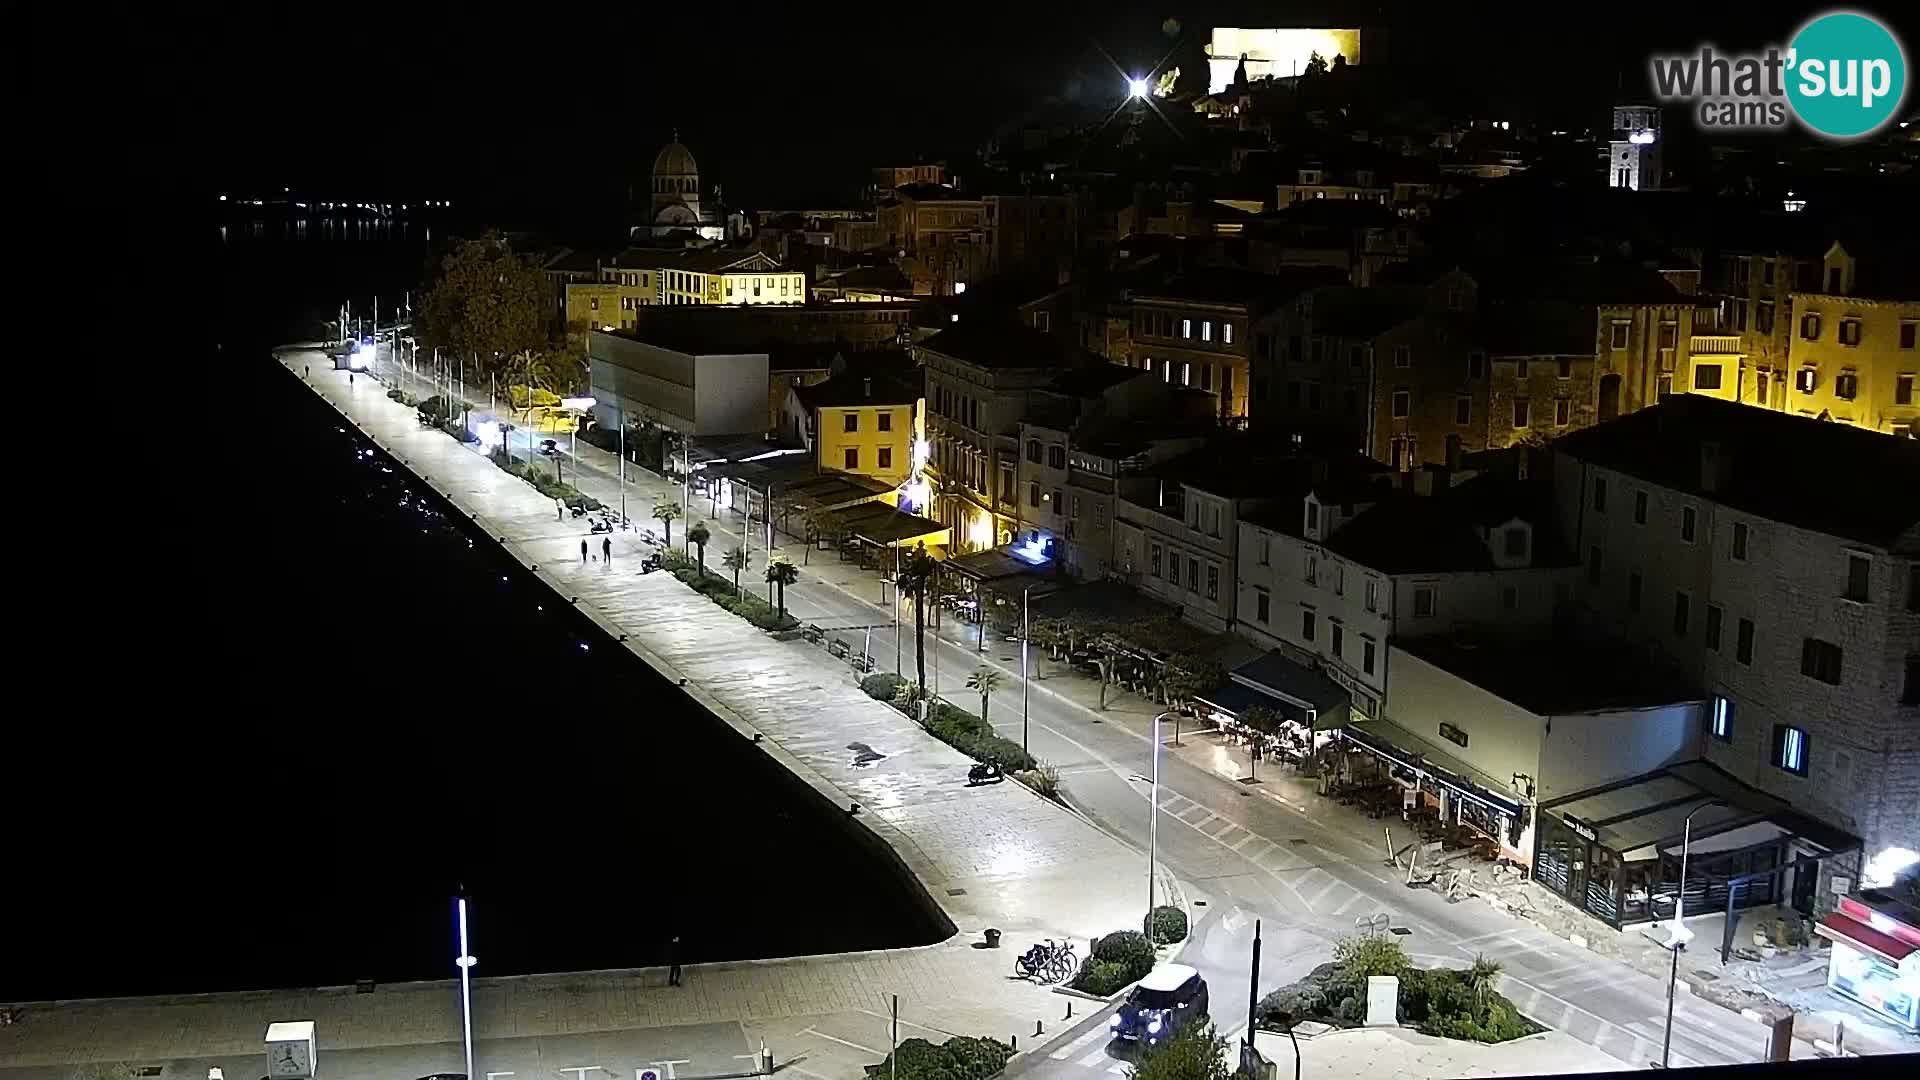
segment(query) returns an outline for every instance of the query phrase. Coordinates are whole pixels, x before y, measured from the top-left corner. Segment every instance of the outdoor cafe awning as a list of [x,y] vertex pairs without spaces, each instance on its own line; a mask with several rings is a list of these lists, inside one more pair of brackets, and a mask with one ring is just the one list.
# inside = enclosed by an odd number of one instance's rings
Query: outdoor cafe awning
[[1521,804],[1513,798],[1493,792],[1487,784],[1475,782],[1472,768],[1433,747],[1424,740],[1403,728],[1388,721],[1375,720],[1349,726],[1339,734],[1356,746],[1368,751],[1397,768],[1411,772],[1425,782],[1430,782],[1457,795],[1508,817],[1520,818],[1522,810]]
[[1008,554],[1005,549],[994,549],[949,559],[940,565],[944,571],[983,586],[992,586],[1026,575],[1037,580],[1050,577],[1050,566],[1039,566]]
[[858,540],[879,546],[921,543],[931,546],[945,545],[950,539],[950,527],[879,502],[859,506],[850,512],[845,524],[847,532]]

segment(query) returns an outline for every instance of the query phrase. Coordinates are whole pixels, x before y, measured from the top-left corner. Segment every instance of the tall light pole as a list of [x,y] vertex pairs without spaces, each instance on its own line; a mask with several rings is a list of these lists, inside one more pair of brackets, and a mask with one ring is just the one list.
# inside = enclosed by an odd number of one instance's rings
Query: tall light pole
[[1153,737],[1151,786],[1150,834],[1148,877],[1148,905],[1143,927],[1151,939],[1151,921],[1156,895],[1155,877],[1157,866],[1157,836],[1159,779],[1161,744],[1160,725],[1168,714],[1160,711],[1154,718],[1152,731]]
[[463,894],[456,899],[458,917],[459,949],[455,964],[460,968],[463,1030],[466,1075],[470,1080],[474,1075],[470,988],[470,970],[477,962],[470,952],[468,938],[467,903]]
[[1029,607],[1030,586],[1023,588],[1022,597],[1021,669],[1022,687],[1022,748],[1025,753],[1028,749],[1028,717],[1029,681],[1028,641],[1030,634]]
[[1694,815],[1707,808],[1722,805],[1722,801],[1716,798],[1702,803],[1687,813],[1683,825],[1683,837],[1678,884],[1676,890],[1674,916],[1671,925],[1671,936],[1665,944],[1671,955],[1670,975],[1667,998],[1667,1007],[1662,1050],[1661,1069],[1669,1068],[1673,1016],[1677,983],[1678,959],[1693,934],[1684,927],[1684,898],[1690,842],[1691,821]]

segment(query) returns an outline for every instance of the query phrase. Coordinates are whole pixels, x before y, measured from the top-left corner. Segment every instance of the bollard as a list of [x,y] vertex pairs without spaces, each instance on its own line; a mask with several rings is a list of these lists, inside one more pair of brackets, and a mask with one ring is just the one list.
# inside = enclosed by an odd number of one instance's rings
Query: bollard
[[1034,1037],[1037,1039],[1041,1037],[1043,1033],[1043,1024],[1041,1020],[1036,1019]]
[[1010,1044],[1013,1051],[1017,1053],[1018,1051],[1018,1035],[1016,1034],[1010,1036]]
[[774,1065],[772,1052],[766,1045],[762,1038],[760,1049],[760,1061],[762,1074],[771,1076],[774,1072]]
[[1063,1018],[1063,1022],[1073,1019],[1073,1004],[1072,999],[1068,999],[1066,1006],[1066,1013]]

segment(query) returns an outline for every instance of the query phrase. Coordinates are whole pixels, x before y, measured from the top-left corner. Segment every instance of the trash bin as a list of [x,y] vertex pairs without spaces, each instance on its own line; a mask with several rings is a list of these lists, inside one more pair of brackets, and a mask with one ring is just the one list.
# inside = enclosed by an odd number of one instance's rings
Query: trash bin
[[996,928],[989,928],[984,931],[985,943],[988,948],[998,948],[1000,943],[1001,935],[1001,931]]

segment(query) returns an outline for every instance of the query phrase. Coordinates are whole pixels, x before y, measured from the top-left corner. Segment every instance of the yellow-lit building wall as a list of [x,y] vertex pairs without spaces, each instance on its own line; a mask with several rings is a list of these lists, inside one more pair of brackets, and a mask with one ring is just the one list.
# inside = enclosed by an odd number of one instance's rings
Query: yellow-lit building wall
[[1265,77],[1284,78],[1304,74],[1312,55],[1317,52],[1330,66],[1336,56],[1343,56],[1349,65],[1360,61],[1361,31],[1357,29],[1215,27],[1208,47],[1209,93],[1218,94],[1230,86],[1243,56],[1250,80]]
[[583,334],[586,329],[627,329],[637,324],[637,308],[656,302],[653,289],[635,285],[600,283],[578,283],[566,285],[566,324],[569,335]]
[[1876,300],[1844,295],[1797,293],[1792,296],[1789,355],[1784,378],[1775,380],[1767,386],[1773,406],[1803,416],[1822,417],[1886,433],[1910,433],[1920,425],[1920,302]]
[[716,294],[719,298],[709,302],[740,305],[777,304],[801,304],[806,302],[806,274],[794,272],[774,273],[730,273],[712,276],[718,279],[719,289]]
[[[823,407],[817,410],[815,439],[816,461],[821,469],[857,474],[897,487],[912,476],[913,449],[921,407],[917,402],[913,405],[867,405],[847,407]],[[847,430],[849,416],[853,419],[855,430]],[[850,451],[855,455],[851,461],[847,458]]]

